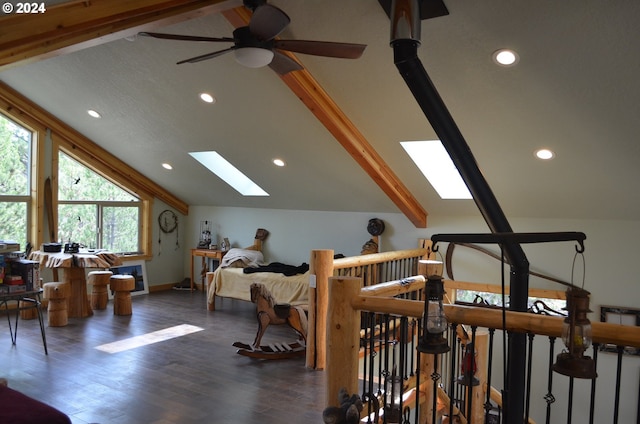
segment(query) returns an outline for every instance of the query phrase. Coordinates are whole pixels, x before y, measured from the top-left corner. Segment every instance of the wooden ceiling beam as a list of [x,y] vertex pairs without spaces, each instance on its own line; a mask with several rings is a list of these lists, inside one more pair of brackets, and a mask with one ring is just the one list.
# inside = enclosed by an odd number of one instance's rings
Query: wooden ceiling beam
[[[362,134],[306,69],[302,69],[279,76],[284,82],[309,109],[392,201],[416,227],[423,228],[427,226],[427,213],[421,205]],[[221,12],[234,27],[247,26],[251,15],[246,8],[240,7]],[[296,56],[288,52],[283,52],[296,61]]]
[[97,0],[75,0],[47,7],[46,12],[34,14],[9,14],[0,18],[0,71],[11,67],[105,43],[160,26],[179,22],[241,5],[241,0]]

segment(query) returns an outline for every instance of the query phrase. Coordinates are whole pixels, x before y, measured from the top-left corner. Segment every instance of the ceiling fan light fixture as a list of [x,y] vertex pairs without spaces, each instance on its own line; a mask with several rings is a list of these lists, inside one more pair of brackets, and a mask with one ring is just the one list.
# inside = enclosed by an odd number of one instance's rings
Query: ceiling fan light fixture
[[244,47],[234,50],[235,58],[237,62],[246,67],[255,68],[263,67],[269,65],[273,59],[275,53],[271,50],[257,47]]

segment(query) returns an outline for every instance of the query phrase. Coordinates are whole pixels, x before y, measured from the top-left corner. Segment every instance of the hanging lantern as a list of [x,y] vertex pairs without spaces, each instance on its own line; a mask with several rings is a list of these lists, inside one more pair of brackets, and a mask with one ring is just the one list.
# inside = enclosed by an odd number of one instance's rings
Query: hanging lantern
[[592,311],[589,308],[589,292],[583,289],[572,286],[566,290],[566,298],[568,315],[563,322],[562,331],[562,339],[567,349],[559,354],[557,356],[556,362],[553,366],[553,370],[561,374],[571,377],[589,379],[593,379],[597,377],[596,369],[594,360],[590,357],[583,354],[592,345],[592,335],[591,324],[586,314]]
[[444,311],[443,305],[444,289],[442,277],[438,275],[434,275],[427,277],[425,284],[425,309],[423,315],[423,331],[422,336],[418,344],[417,350],[424,353],[436,354],[445,353],[450,350],[447,341],[444,337],[444,333],[448,327],[448,323]]
[[462,374],[457,378],[457,383],[466,386],[477,386],[481,383],[475,375],[477,371],[476,352],[473,343],[468,343],[465,347],[465,352],[462,359],[461,366],[461,370]]
[[402,397],[403,381],[402,377],[398,376],[396,372],[396,366],[394,365],[392,374],[386,378],[385,385],[385,396],[384,419],[384,423],[401,423],[401,409]]

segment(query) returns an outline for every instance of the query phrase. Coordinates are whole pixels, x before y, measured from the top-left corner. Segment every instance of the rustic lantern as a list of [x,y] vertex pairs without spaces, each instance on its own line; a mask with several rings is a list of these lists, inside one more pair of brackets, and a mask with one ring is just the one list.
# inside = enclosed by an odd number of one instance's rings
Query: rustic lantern
[[475,375],[477,371],[476,352],[473,343],[467,343],[465,347],[465,352],[462,359],[461,366],[461,370],[462,374],[457,378],[457,383],[466,386],[477,386],[481,383]]
[[591,324],[586,315],[590,312],[589,305],[589,292],[583,289],[573,286],[567,289],[566,296],[566,308],[568,315],[563,322],[562,333],[562,339],[567,349],[557,355],[556,363],[553,366],[553,370],[561,374],[576,378],[593,379],[597,377],[595,363],[591,357],[584,355],[584,352],[592,345],[592,337]]
[[450,350],[447,341],[444,337],[444,333],[447,329],[448,325],[443,306],[444,289],[442,277],[438,275],[430,275],[425,282],[425,308],[423,316],[423,329],[422,336],[418,344],[417,350],[424,353],[436,354],[445,353]]
[[402,400],[403,378],[397,375],[395,364],[394,366],[392,374],[386,378],[385,385],[385,395],[384,418],[384,423],[401,423],[401,406]]

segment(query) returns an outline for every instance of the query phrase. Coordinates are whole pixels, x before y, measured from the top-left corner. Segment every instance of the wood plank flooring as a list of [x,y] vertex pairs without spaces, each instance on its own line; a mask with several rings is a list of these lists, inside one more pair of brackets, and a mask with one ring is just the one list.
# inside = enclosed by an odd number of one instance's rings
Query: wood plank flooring
[[[6,377],[10,387],[53,406],[70,416],[74,424],[97,423],[101,424],[232,423],[256,424],[301,422],[320,423],[325,402],[324,395],[325,372],[308,370],[303,358],[280,360],[258,360],[237,355],[232,343],[236,341],[252,343],[256,331],[255,306],[248,302],[217,298],[216,312],[207,311],[205,295],[201,291],[195,292],[170,290],[133,297],[133,315],[129,317],[114,316],[111,300],[106,310],[96,311],[90,318],[70,318],[67,327],[46,327],[49,355],[45,356],[37,320],[19,320],[17,345],[12,347],[6,317],[0,313],[0,377]],[[168,340],[112,354],[96,350],[97,346],[182,324],[201,326],[204,330]],[[263,343],[295,341],[295,333],[286,326],[270,326],[263,339]]]

